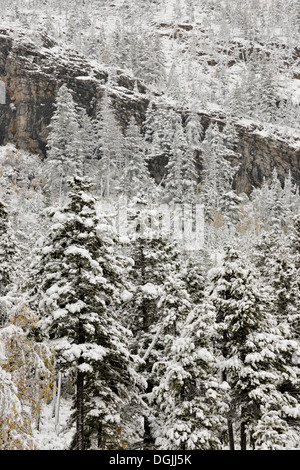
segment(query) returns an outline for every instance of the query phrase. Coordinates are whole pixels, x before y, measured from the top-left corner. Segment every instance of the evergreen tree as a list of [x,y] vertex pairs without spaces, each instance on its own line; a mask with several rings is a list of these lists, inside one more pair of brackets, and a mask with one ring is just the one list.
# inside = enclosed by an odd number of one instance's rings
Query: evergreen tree
[[[226,205],[226,195],[232,191],[232,186],[233,178],[237,170],[237,166],[233,166],[230,162],[229,157],[232,157],[232,150],[227,148],[224,143],[224,136],[219,130],[217,124],[211,124],[207,130],[202,145],[202,160],[203,164],[201,188],[201,198],[205,206],[206,215],[207,219],[213,220],[215,215],[220,209]],[[231,202],[234,200],[231,195]],[[228,137],[225,134],[225,139]]]
[[48,185],[50,186],[53,196],[61,195],[66,188],[66,179],[76,173],[79,174],[82,172],[82,161],[79,149],[79,131],[78,116],[72,95],[65,84],[59,88],[55,103],[56,109],[51,119],[50,126],[50,132],[48,138],[48,149],[46,163],[46,170],[48,178]]
[[123,155],[124,159],[124,170],[119,183],[118,188],[121,193],[131,198],[141,192],[146,193],[152,189],[153,189],[154,182],[151,178],[146,159],[145,150],[145,142],[139,130],[134,118],[132,118],[127,129],[124,141]]
[[[282,283],[281,289],[285,289],[287,284],[286,292],[281,290],[281,299],[288,304],[287,312],[290,324],[294,333],[294,337],[299,341],[300,329],[300,317],[299,313],[300,303],[300,217],[298,213],[293,219],[291,232],[288,235],[288,251],[286,248],[281,259],[279,252],[278,255],[279,263],[282,263],[281,273],[283,271],[283,276],[288,279],[288,283]],[[275,279],[276,274],[274,272],[274,277]]]
[[232,155],[235,155],[236,152],[239,139],[238,133],[234,125],[231,120],[228,117],[225,122],[225,126],[223,127],[222,132],[223,141],[225,146],[228,150],[232,151]]
[[200,305],[194,307],[183,325],[181,333],[174,339],[166,352],[164,360],[157,365],[160,378],[160,382],[153,391],[154,396],[163,412],[162,422],[156,428],[156,442],[159,449],[172,449],[191,450],[195,449],[206,450],[220,450],[222,446],[220,437],[225,426],[226,405],[223,399],[222,385],[218,379],[218,364],[214,354],[212,336],[214,336],[215,312],[213,307],[206,298]]
[[146,83],[154,86],[159,89],[163,89],[166,83],[166,75],[165,66],[166,60],[161,41],[159,34],[155,33],[153,37],[149,35],[147,39],[147,43],[148,47],[145,52],[145,59],[143,65],[143,74],[142,78],[146,81]]
[[124,138],[120,126],[117,121],[112,105],[112,102],[106,89],[102,99],[101,109],[97,114],[97,118],[95,123],[97,143],[96,153],[96,157],[100,159],[100,179],[101,195],[104,196],[109,197],[114,193],[114,189],[115,180],[119,177],[120,171],[124,167],[123,156],[123,140]]
[[171,145],[168,162],[166,168],[167,172],[165,182],[165,189],[167,194],[170,198],[176,202],[183,202],[183,180],[184,176],[183,171],[184,159],[186,158],[187,148],[187,143],[186,141],[183,127],[179,121],[174,130],[174,136]]
[[260,73],[260,100],[259,107],[261,114],[262,112],[263,120],[267,123],[271,123],[275,122],[277,114],[276,95],[275,72],[276,71],[270,62],[265,56],[261,62]]
[[186,120],[185,127],[185,132],[187,141],[189,146],[195,151],[199,151],[201,148],[201,142],[203,138],[204,132],[201,120],[194,109],[194,103],[192,109]]
[[78,114],[78,119],[80,127],[78,133],[78,138],[80,147],[79,150],[82,162],[82,174],[91,178],[96,178],[95,172],[97,174],[99,170],[98,165],[99,161],[97,160],[95,155],[95,151],[97,144],[97,138],[94,125],[92,120],[87,113],[85,109],[79,109]]
[[148,145],[148,152],[149,158],[160,157],[164,156],[167,160],[170,155],[176,127],[181,125],[181,120],[179,115],[174,111],[161,104],[157,105],[153,103],[150,103],[147,109],[144,124],[144,133],[146,142]]
[[155,438],[153,434],[153,426],[156,420],[155,416],[157,409],[151,403],[152,390],[158,379],[157,374],[152,371],[154,364],[159,361],[165,350],[165,338],[169,331],[174,331],[176,320],[182,310],[186,311],[185,299],[186,295],[184,283],[178,279],[180,268],[179,254],[173,242],[167,238],[170,234],[165,235],[160,231],[158,211],[144,198],[138,198],[136,204],[132,204],[129,211],[129,223],[130,255],[134,263],[129,273],[131,299],[126,305],[129,326],[133,334],[131,342],[131,351],[135,356],[138,364],[138,369],[147,383],[145,399],[145,405],[148,411],[144,416],[144,427],[143,448],[153,448],[155,444]]
[[[242,450],[246,449],[249,439],[253,447],[257,446],[255,430],[257,425],[261,425],[273,411],[273,434],[270,434],[270,442],[264,444],[271,446],[277,442],[283,429],[287,429],[285,447],[294,446],[296,435],[287,428],[285,421],[288,416],[298,415],[298,409],[297,400],[289,393],[280,389],[286,380],[295,385],[298,379],[297,369],[293,364],[293,356],[298,349],[297,342],[286,339],[271,308],[270,290],[265,288],[249,264],[235,249],[229,248],[225,254],[223,266],[213,274],[210,297],[217,311],[217,315],[221,336],[221,351],[224,358],[223,367],[223,378],[230,386],[230,421],[234,417],[239,426],[241,439],[240,444]],[[277,426],[281,420],[282,426]]]
[[129,58],[130,54],[131,46],[131,38],[129,33],[126,29],[124,23],[118,18],[115,23],[113,30],[110,37],[109,46],[110,51],[109,58],[109,63],[114,66],[118,67],[122,69],[127,69],[131,66]]
[[194,149],[189,148],[184,129],[181,123],[177,122],[174,129],[174,135],[170,150],[168,162],[166,167],[165,190],[167,196],[175,202],[188,203],[194,202],[195,198],[197,182],[197,175]]
[[11,224],[6,204],[0,201],[0,296],[3,296],[7,294],[9,289],[12,285],[13,281],[16,281],[17,268],[16,263],[19,255],[18,253],[17,242]]
[[91,448],[96,440],[96,447],[104,449],[120,445],[120,410],[129,398],[129,390],[132,377],[130,371],[130,358],[126,343],[128,331],[120,325],[117,315],[117,295],[121,285],[121,267],[114,253],[113,235],[107,222],[98,218],[95,209],[95,200],[89,193],[91,182],[85,178],[74,176],[70,183],[69,200],[65,208],[54,214],[52,227],[43,248],[36,280],[40,285],[40,306],[41,318],[40,327],[55,343],[59,370],[74,378],[76,393],[73,400],[73,422],[76,422],[76,432],[73,444],[74,449],[82,450]]

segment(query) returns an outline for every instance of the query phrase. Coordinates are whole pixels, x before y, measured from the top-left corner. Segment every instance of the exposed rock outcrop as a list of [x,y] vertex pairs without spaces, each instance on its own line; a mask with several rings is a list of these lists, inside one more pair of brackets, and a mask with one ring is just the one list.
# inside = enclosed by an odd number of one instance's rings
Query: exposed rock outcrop
[[73,93],[74,98],[78,105],[85,108],[90,116],[94,116],[99,109],[100,103],[105,87],[109,87],[109,92],[117,112],[117,116],[122,124],[127,122],[130,116],[134,115],[138,123],[143,120],[148,103],[145,86],[140,82],[126,75],[121,71],[114,71],[94,66],[77,53],[71,50],[62,50],[50,40],[42,36],[40,43],[36,46],[21,35],[16,37],[15,32],[8,30],[0,30],[0,79],[6,84],[6,104],[0,106],[0,145],[11,141],[19,148],[44,155],[49,131],[48,127],[54,108],[53,106],[58,89],[64,82]]
[[[74,98],[78,105],[84,107],[91,116],[96,116],[104,90],[108,89],[121,124],[126,125],[130,117],[134,115],[138,123],[142,124],[149,103],[150,95],[144,84],[120,71],[91,64],[88,60],[72,50],[59,48],[52,39],[43,34],[38,39],[37,43],[30,42],[25,35],[8,29],[0,29],[0,80],[4,81],[6,86],[6,104],[0,104],[0,144],[13,143],[19,148],[45,156],[50,119],[54,110],[53,106],[58,88],[65,82],[73,92]],[[264,177],[269,177],[274,167],[278,170],[279,177],[283,179],[290,169],[295,181],[300,185],[300,145],[293,145],[282,136],[266,135],[252,123],[237,123],[237,128],[240,139],[237,151],[242,155],[240,168],[235,180],[235,186],[238,191],[249,193],[253,187],[260,185]],[[161,159],[151,163],[151,170],[158,182],[164,174],[165,159]],[[205,127],[214,120],[223,126],[222,116],[201,115]]]
[[[282,183],[290,171],[295,183],[300,184],[300,140],[291,141],[288,136],[281,135],[278,133],[265,132],[263,128],[249,121],[247,122],[236,122],[236,130],[238,134],[239,140],[237,147],[237,152],[240,156],[240,160],[235,161],[240,165],[234,181],[234,186],[238,193],[244,192],[248,194],[256,187],[260,186],[264,178],[270,177],[274,168],[278,171],[278,176]],[[208,115],[202,114],[201,117],[205,128],[212,122],[216,122],[222,130],[224,124],[224,119],[215,117]]]

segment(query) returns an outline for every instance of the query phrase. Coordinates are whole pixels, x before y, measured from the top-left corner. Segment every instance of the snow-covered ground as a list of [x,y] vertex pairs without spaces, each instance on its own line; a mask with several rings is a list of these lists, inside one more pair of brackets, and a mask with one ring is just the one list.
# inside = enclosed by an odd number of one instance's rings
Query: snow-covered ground
[[63,398],[62,397],[59,415],[59,425],[56,430],[55,419],[53,415],[53,407],[52,403],[43,406],[41,417],[39,430],[34,430],[34,436],[36,443],[37,450],[67,450],[69,446],[74,433],[74,429],[67,426],[68,419],[70,414],[70,410],[71,402]]

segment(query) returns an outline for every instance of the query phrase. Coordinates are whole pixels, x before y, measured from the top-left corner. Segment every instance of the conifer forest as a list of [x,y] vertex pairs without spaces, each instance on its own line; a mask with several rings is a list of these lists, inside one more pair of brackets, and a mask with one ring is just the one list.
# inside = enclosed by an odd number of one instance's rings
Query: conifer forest
[[99,450],[112,452],[167,451],[300,450],[300,0],[14,0],[0,1],[0,450]]

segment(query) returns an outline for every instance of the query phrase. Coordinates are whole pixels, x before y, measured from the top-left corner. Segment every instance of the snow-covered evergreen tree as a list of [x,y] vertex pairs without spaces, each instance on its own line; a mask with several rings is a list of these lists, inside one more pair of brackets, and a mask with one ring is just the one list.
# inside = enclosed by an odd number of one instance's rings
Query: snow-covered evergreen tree
[[8,291],[9,287],[12,287],[12,282],[16,280],[15,276],[17,275],[17,260],[19,256],[18,251],[18,247],[17,242],[11,223],[9,219],[9,215],[7,207],[1,200],[0,202],[0,296],[4,296]]
[[164,360],[157,365],[160,382],[154,389],[153,394],[163,413],[162,422],[158,421],[155,427],[156,439],[156,444],[160,449],[181,450],[218,450],[222,449],[221,435],[226,425],[226,405],[223,397],[226,384],[222,391],[223,384],[219,384],[218,371],[218,364],[213,349],[213,342],[215,319],[215,311],[211,303],[206,299],[199,305],[194,307],[188,316],[178,337],[174,338],[165,355]]
[[120,176],[120,170],[124,168],[123,153],[124,138],[120,126],[117,121],[110,97],[106,89],[101,102],[101,109],[99,110],[95,124],[97,142],[96,155],[100,160],[100,173],[99,177],[100,183],[100,192],[102,196],[110,197],[114,193],[115,185],[115,180]]
[[99,219],[95,210],[95,200],[89,193],[92,184],[89,179],[74,176],[70,183],[67,206],[53,214],[53,224],[43,247],[36,280],[40,285],[40,328],[55,344],[59,370],[73,378],[76,391],[73,402],[74,411],[73,421],[77,426],[73,444],[74,448],[80,450],[89,449],[96,443],[96,447],[105,449],[120,445],[120,410],[129,398],[132,379],[130,371],[130,357],[127,346],[128,331],[121,325],[117,316],[117,294],[121,284],[121,267],[114,252],[113,232],[105,219]]
[[[232,150],[225,145],[224,140],[228,146],[227,135],[223,135],[216,124],[211,124],[207,130],[201,147],[202,153],[202,162],[203,166],[200,196],[205,206],[206,218],[212,220],[217,212],[222,208],[225,209],[227,196],[226,195],[231,193],[233,178],[237,170],[237,166],[230,163],[229,157],[232,157]],[[231,195],[230,197],[231,203],[233,200]]]
[[124,168],[119,181],[118,190],[121,194],[125,195],[130,199],[140,193],[149,193],[153,190],[154,182],[150,175],[146,158],[145,143],[144,139],[139,130],[134,118],[130,120],[125,136],[123,150]]
[[191,111],[186,120],[185,127],[185,131],[186,137],[188,144],[193,150],[198,151],[201,149],[201,142],[203,138],[204,132],[200,117],[197,115],[196,108],[196,104],[193,104]]
[[65,84],[59,88],[55,104],[56,108],[50,122],[50,132],[48,138],[48,149],[46,163],[46,171],[48,179],[48,184],[54,197],[60,196],[66,189],[66,182],[67,178],[73,175],[82,173],[82,158],[80,153],[78,116],[75,104],[71,93]]
[[82,175],[87,176],[96,180],[96,176],[99,170],[98,166],[99,162],[96,158],[95,154],[97,143],[97,138],[94,125],[92,120],[87,113],[85,109],[79,109],[78,112],[79,129],[78,133],[79,146],[80,144],[79,152],[81,156],[82,162]]
[[[250,265],[249,260],[243,258],[237,250],[229,247],[225,254],[223,265],[213,273],[211,281],[210,298],[217,311],[217,320],[220,330],[221,352],[223,356],[223,378],[230,386],[230,420],[234,417],[235,424],[240,428],[240,449],[245,450],[250,441],[253,446],[258,446],[260,442],[255,442],[255,431],[257,426],[267,419],[266,414],[270,417],[270,412],[274,412],[273,431],[270,435],[270,442],[263,444],[270,446],[277,442],[283,429],[287,430],[285,445],[287,449],[295,445],[296,435],[286,425],[285,419],[289,416],[297,416],[299,412],[297,401],[290,393],[280,390],[285,380],[296,385],[298,381],[298,369],[293,363],[293,356],[298,350],[298,343],[285,338],[284,333],[277,321],[272,306],[272,291],[261,284],[261,280]],[[278,427],[278,421],[282,421],[282,426]]]
[[168,162],[166,167],[165,190],[167,197],[178,203],[190,203],[195,201],[197,181],[197,176],[195,156],[194,150],[188,146],[188,144],[182,124],[177,122],[174,129],[174,135],[169,154]]
[[144,131],[145,139],[148,145],[148,152],[149,158],[159,157],[164,156],[168,158],[171,151],[176,126],[181,126],[181,121],[180,116],[175,111],[168,107],[163,103],[158,104],[151,102],[147,109],[144,124]]
[[139,370],[147,383],[145,401],[150,410],[144,417],[144,427],[143,448],[153,448],[155,441],[153,434],[153,426],[155,422],[156,407],[151,406],[152,390],[158,379],[156,372],[152,372],[153,365],[161,360],[161,356],[165,351],[165,341],[169,331],[173,335],[175,329],[180,327],[176,325],[181,313],[188,313],[188,300],[184,282],[180,279],[180,267],[181,263],[176,245],[160,229],[159,215],[155,206],[151,206],[145,198],[139,198],[129,209],[130,222],[129,226],[130,256],[134,263],[129,273],[131,299],[126,305],[129,326],[133,333],[131,344],[131,352],[136,356]]

